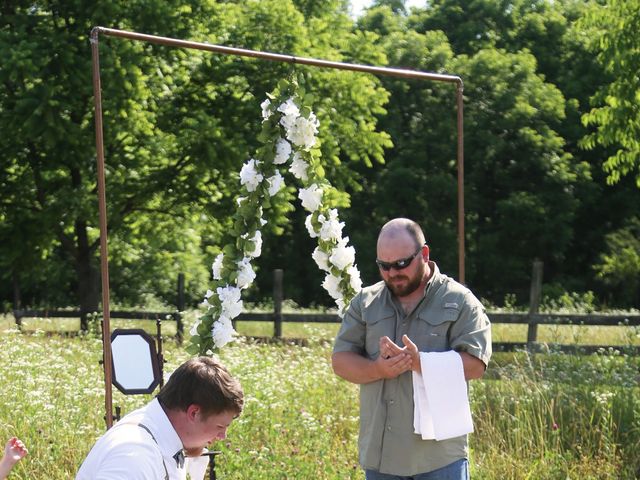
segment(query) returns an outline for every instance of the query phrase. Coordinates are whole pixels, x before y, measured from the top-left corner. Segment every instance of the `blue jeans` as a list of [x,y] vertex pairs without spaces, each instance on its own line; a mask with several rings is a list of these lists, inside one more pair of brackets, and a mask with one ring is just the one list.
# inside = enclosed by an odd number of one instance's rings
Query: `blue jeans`
[[469,480],[469,468],[467,459],[461,459],[444,467],[430,472],[418,474],[411,476],[401,476],[385,474],[372,470],[365,470],[366,480]]

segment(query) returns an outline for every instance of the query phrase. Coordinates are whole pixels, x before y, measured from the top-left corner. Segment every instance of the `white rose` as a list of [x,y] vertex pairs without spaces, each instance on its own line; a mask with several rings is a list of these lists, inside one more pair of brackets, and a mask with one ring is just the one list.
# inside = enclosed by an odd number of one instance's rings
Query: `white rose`
[[344,222],[339,222],[338,217],[338,213],[336,209],[331,209],[329,213],[329,218],[327,219],[323,218],[321,221],[321,228],[319,234],[322,240],[328,241],[333,240],[340,240],[342,233],[342,229],[344,226]]
[[281,125],[284,127],[287,133],[287,137],[289,136],[288,133],[291,129],[295,127],[296,120],[298,117],[298,115],[283,115],[280,120]]
[[298,197],[302,202],[302,206],[307,210],[311,212],[315,212],[319,207],[321,205],[323,192],[321,188],[320,188],[314,183],[309,187],[305,189],[300,189]]
[[310,238],[317,238],[318,236],[312,224],[312,215],[308,215],[305,221],[305,225],[308,231]]
[[286,140],[282,138],[279,138],[276,144],[276,155],[273,161],[274,164],[283,164],[287,162],[291,154],[292,149],[291,148],[291,144]]
[[340,270],[345,269],[348,265],[352,265],[355,261],[355,251],[354,247],[346,245],[348,241],[348,237],[342,240],[334,247],[330,256],[328,260]]
[[330,271],[329,260],[329,256],[318,247],[316,247],[312,255],[312,257],[320,269],[328,272]]
[[221,274],[223,263],[224,253],[219,253],[221,254],[218,254],[212,265],[212,271],[213,277],[216,281],[221,279]]
[[239,289],[243,289],[248,287],[252,283],[256,276],[250,263],[250,259],[245,257],[242,261],[237,262],[238,270],[238,274],[237,278],[236,283]]
[[194,336],[198,335],[197,330],[198,326],[201,324],[201,320],[198,319],[192,326],[189,332],[191,336]]
[[319,123],[313,113],[311,113],[308,119],[303,117],[298,117],[293,125],[287,129],[287,139],[296,145],[302,148],[309,149],[316,143],[316,135],[318,131]]
[[[252,244],[252,248],[245,250],[245,254],[253,258],[257,258],[261,255],[262,239],[261,231],[257,229],[254,235],[251,239],[248,239]],[[241,238],[247,239],[248,238],[248,234],[244,234]]]
[[284,179],[278,171],[276,174],[269,178],[267,180],[269,186],[268,189],[269,195],[272,196],[276,195],[284,186]]
[[340,279],[332,274],[328,274],[325,278],[322,285],[328,292],[331,297],[335,299],[342,298],[342,294],[339,287]]
[[230,319],[237,317],[242,311],[243,307],[243,303],[241,299],[241,292],[240,288],[229,286],[218,287],[216,291],[220,300],[222,308],[222,314]]
[[208,300],[213,294],[213,292],[212,291],[208,289],[206,293],[203,301],[203,305],[205,305],[208,309],[212,307],[212,306],[208,301]]
[[304,181],[308,180],[307,170],[308,168],[308,163],[304,160],[299,152],[296,152],[293,157],[292,163],[289,171],[297,178]]
[[280,105],[277,110],[282,113],[286,116],[299,116],[300,112],[299,109],[294,100],[293,97],[291,97]]
[[240,172],[240,180],[241,184],[245,186],[249,192],[255,191],[257,187],[262,181],[264,177],[257,170],[257,166],[260,162],[254,159],[249,159],[243,166]]
[[212,338],[216,347],[220,348],[224,347],[227,343],[231,342],[236,334],[230,319],[222,316],[216,321],[215,320],[212,330]]
[[360,273],[356,266],[353,265],[348,268],[347,272],[350,278],[350,285],[352,289],[356,292],[360,291],[362,287],[362,283]]
[[261,103],[261,105],[263,121],[268,119],[271,116],[272,112],[270,106],[271,108],[271,103],[269,99],[267,99]]

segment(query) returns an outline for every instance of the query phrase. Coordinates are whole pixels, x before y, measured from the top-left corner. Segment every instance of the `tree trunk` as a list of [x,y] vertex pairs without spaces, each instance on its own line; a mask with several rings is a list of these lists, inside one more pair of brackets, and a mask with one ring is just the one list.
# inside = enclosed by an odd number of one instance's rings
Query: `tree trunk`
[[12,273],[13,295],[13,310],[19,310],[21,307],[21,293],[19,281],[19,275],[17,271],[16,271],[14,266]]
[[[19,281],[19,275],[14,265],[12,273],[13,295],[13,310],[15,311],[21,309],[21,293]],[[22,326],[22,317],[16,316],[16,324],[19,330]]]
[[77,244],[77,252],[75,258],[75,263],[78,285],[77,293],[81,317],[81,329],[85,332],[88,328],[88,314],[98,311],[100,302],[99,273],[94,263],[93,253],[94,249],[89,245],[86,227],[86,222],[82,220],[78,220],[75,225]]

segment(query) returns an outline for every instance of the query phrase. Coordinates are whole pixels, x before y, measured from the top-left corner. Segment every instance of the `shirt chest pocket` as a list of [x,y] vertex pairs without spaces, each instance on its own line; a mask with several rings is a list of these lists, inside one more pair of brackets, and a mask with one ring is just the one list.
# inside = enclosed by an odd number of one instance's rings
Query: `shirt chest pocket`
[[379,355],[379,342],[381,337],[386,336],[393,339],[395,335],[395,316],[392,315],[382,317],[366,319],[366,333],[365,344],[366,352],[369,358],[376,359]]
[[414,322],[416,330],[414,334],[415,342],[419,350],[425,352],[440,352],[450,350],[449,335],[449,330],[451,326],[457,319],[459,315],[459,307],[448,305],[437,308],[424,310]]

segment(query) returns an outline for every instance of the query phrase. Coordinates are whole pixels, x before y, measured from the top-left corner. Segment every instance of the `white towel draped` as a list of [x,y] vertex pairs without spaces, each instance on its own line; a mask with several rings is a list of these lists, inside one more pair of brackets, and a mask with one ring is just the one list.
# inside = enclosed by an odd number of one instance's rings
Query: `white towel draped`
[[422,375],[412,371],[413,379],[414,401],[414,430],[425,440],[429,439],[444,440],[473,432],[473,427],[467,389],[461,357],[457,352],[452,351],[446,352],[420,352]]

